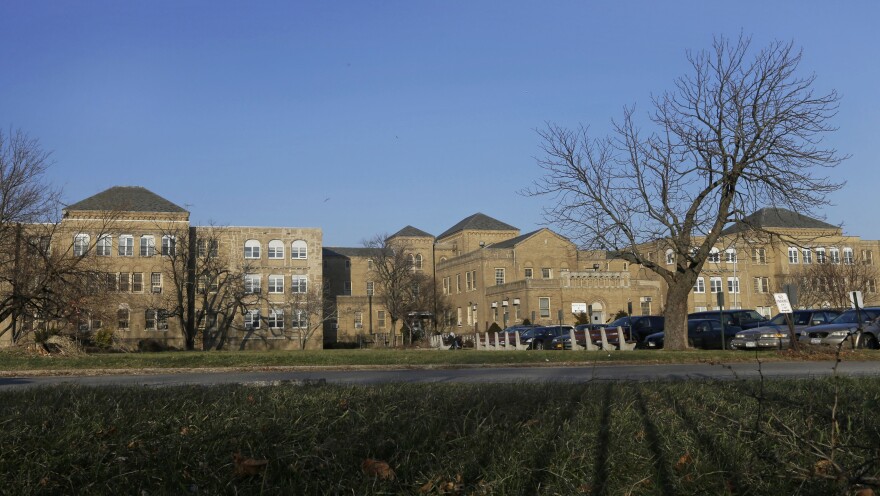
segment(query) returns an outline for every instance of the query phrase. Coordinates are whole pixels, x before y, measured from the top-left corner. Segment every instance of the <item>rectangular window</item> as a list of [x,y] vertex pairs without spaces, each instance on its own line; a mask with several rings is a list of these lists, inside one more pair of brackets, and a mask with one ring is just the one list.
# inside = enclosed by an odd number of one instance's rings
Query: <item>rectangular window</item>
[[162,308],[157,311],[157,330],[168,330],[168,312]]
[[283,310],[271,309],[268,316],[267,320],[267,324],[270,329],[284,329],[284,314]]
[[732,248],[728,248],[725,252],[725,259],[726,263],[737,263],[738,259],[736,249]]
[[113,292],[117,291],[117,273],[105,273],[104,278],[105,276],[105,289],[108,291]]
[[825,248],[817,248],[815,249],[816,255],[816,262],[822,264],[826,263],[827,261]]
[[861,253],[862,259],[862,263],[866,265],[873,265],[873,254],[872,250],[862,250]]
[[716,263],[720,263],[720,253],[716,248],[712,248],[708,256],[707,261],[709,262]]
[[142,236],[140,239],[140,256],[145,257],[150,257],[155,255],[155,238],[152,236]]
[[302,310],[294,309],[292,316],[291,327],[299,329],[306,328],[308,327],[308,315],[306,311]]
[[754,277],[754,288],[756,293],[769,293],[769,279],[766,277]]
[[89,246],[90,238],[88,234],[76,234],[74,241],[74,245],[73,247],[75,256],[84,256],[88,251]]
[[705,285],[704,278],[702,277],[698,277],[694,286],[694,293],[705,293]]
[[539,303],[540,317],[545,318],[550,318],[550,297],[539,297]]
[[866,289],[868,293],[876,293],[876,284],[875,279],[871,278],[866,281]]
[[843,251],[843,260],[844,264],[851,265],[854,263],[854,257],[853,250],[850,248],[844,248]]
[[831,263],[834,264],[839,264],[840,262],[840,253],[839,249],[835,248],[831,248],[829,251],[829,258]]
[[261,291],[261,274],[245,274],[245,294],[259,294]]
[[812,250],[807,248],[803,248],[805,249],[802,249],[802,256],[803,264],[812,264],[813,259],[812,254]]
[[119,291],[123,292],[127,292],[131,290],[130,281],[130,273],[118,273],[118,285]]
[[710,277],[710,293],[717,293],[722,292],[722,279],[719,277]]
[[797,264],[798,262],[798,248],[794,247],[789,247],[788,250],[788,260],[790,264]]
[[727,280],[728,289],[728,293],[734,294],[735,293],[740,293],[739,278],[737,277],[728,277]]
[[176,253],[176,238],[172,236],[163,236],[162,239],[161,254],[164,256],[174,256]]
[[118,256],[124,256],[129,257],[133,256],[133,245],[134,243],[133,236],[129,235],[120,235],[118,241]]
[[145,312],[145,330],[156,330],[156,309],[147,309]]
[[[292,278],[292,293],[306,293],[308,283],[307,276],[298,275],[294,275]],[[348,293],[345,294],[351,294],[351,289],[350,282],[347,282],[348,286]]]
[[96,252],[97,256],[103,256],[107,257],[111,256],[112,244],[112,237],[108,235],[102,235],[98,240],[96,247]]
[[756,307],[757,312],[763,316],[768,317],[772,315],[773,308],[768,306],[760,306]]
[[268,292],[271,294],[279,294],[284,293],[284,275],[270,275],[268,283]]
[[367,281],[366,285],[366,289],[367,295],[373,295],[374,293],[374,282],[372,281]]
[[358,311],[354,313],[354,328],[359,329],[363,328],[363,317],[362,312]]
[[268,249],[268,259],[284,259],[284,246],[281,242],[276,243],[275,240],[269,242]]
[[542,268],[541,270],[543,279],[550,279],[552,276],[552,270],[549,268]]
[[767,263],[766,257],[766,253],[765,248],[753,248],[753,261],[755,264],[759,264],[763,265]]
[[212,239],[198,239],[198,256],[203,258],[208,257],[217,257],[218,253],[218,240]]
[[383,310],[379,310],[377,313],[377,325],[379,329],[385,329],[386,323],[386,312]]
[[117,311],[117,329],[122,330],[128,330],[130,326],[130,313],[128,309],[124,308]]
[[144,273],[132,273],[132,284],[131,288],[132,292],[139,293],[143,292],[144,288]]
[[462,311],[461,307],[457,307],[457,326],[460,327],[462,326]]
[[470,271],[469,271],[465,273],[466,279],[466,290],[469,291],[472,289],[472,275]]
[[477,288],[477,272],[478,271],[474,270],[472,272],[472,285],[474,290],[478,289]]
[[532,279],[533,277],[533,269],[531,268],[525,268],[524,271],[524,277],[527,279]]
[[495,271],[495,284],[498,285],[503,285],[505,282],[505,269],[503,268],[496,268]]
[[461,274],[456,274],[456,291],[457,293],[461,293]]
[[259,310],[249,310],[245,313],[244,318],[244,323],[245,329],[250,330],[260,329],[260,323],[261,319]]
[[162,274],[158,272],[152,272],[151,275],[151,293],[162,293]]
[[641,315],[651,315],[651,301],[646,301],[643,299],[640,303],[641,311]]

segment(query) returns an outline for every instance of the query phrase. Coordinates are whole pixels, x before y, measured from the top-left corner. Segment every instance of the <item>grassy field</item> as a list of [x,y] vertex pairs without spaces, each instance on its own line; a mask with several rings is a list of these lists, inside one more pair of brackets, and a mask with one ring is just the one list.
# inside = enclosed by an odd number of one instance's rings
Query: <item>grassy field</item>
[[[122,371],[149,368],[157,369],[198,368],[327,367],[385,366],[390,367],[500,365],[546,365],[628,362],[657,363],[730,362],[753,361],[757,358],[755,352],[733,351],[695,351],[677,352],[655,350],[623,352],[551,351],[486,351],[464,350],[454,351],[370,349],[356,350],[196,352],[131,353],[57,355],[45,356],[10,349],[0,351],[0,372],[39,371],[47,372],[69,370],[106,369]],[[835,359],[831,349],[819,352],[791,353],[787,351],[762,351],[757,355],[763,360]],[[843,351],[846,360],[880,360],[878,351]]]
[[747,381],[617,384],[388,385],[368,387],[322,385],[189,387],[181,388],[39,388],[0,394],[0,494],[589,494],[593,495],[656,494],[854,494],[862,482],[880,476],[880,434],[875,417],[880,405],[880,380],[840,378],[808,381]]

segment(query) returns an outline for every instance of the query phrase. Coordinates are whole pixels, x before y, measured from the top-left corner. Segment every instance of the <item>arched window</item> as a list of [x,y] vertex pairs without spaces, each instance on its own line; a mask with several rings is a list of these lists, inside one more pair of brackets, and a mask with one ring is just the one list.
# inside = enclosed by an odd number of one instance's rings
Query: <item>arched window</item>
[[710,250],[707,261],[710,262],[716,263],[720,263],[720,252],[718,248],[714,247],[713,246]]
[[259,259],[261,256],[261,242],[252,239],[245,242],[244,253],[244,257],[247,259]]
[[307,243],[303,240],[296,240],[291,243],[291,259],[307,259]]
[[268,245],[268,259],[284,259],[284,245],[282,241],[278,240],[271,240]]
[[671,249],[667,249],[665,253],[665,260],[667,265],[673,265],[675,262],[675,255],[673,250]]
[[423,265],[423,259],[421,254],[417,254],[416,253],[414,267],[418,270],[422,269]]
[[728,263],[737,263],[737,253],[735,248],[729,248],[725,250],[725,256],[726,254],[725,261]]

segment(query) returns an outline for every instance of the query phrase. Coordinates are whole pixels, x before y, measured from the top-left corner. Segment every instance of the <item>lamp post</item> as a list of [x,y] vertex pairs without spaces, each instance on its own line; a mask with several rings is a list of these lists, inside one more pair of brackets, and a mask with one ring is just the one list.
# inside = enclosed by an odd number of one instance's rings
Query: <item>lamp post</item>
[[373,288],[369,287],[367,292],[368,298],[369,323],[369,332],[371,336],[373,333],[373,321],[372,304]]

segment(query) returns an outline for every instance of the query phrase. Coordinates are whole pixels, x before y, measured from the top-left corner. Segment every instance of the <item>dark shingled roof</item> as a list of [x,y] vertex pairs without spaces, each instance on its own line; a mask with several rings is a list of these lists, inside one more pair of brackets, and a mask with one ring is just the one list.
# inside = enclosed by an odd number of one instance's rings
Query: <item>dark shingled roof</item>
[[415,227],[408,225],[396,233],[390,236],[391,238],[398,237],[434,237],[430,234]]
[[186,210],[154,193],[142,187],[132,186],[114,186],[104,191],[66,207],[66,211],[115,211],[138,212],[163,212],[186,213]]
[[376,252],[374,248],[353,247],[323,247],[322,252],[324,257],[367,257]]
[[543,230],[544,229],[540,229],[500,242],[489,245],[488,248],[492,248],[507,249],[514,248],[516,245]]
[[438,236],[438,238],[443,238],[457,232],[467,230],[518,230],[517,228],[487,216],[481,213],[476,213],[464,219]]
[[742,232],[752,229],[783,228],[794,229],[839,229],[837,226],[782,208],[772,207],[761,209],[748,216],[722,231],[724,235]]

